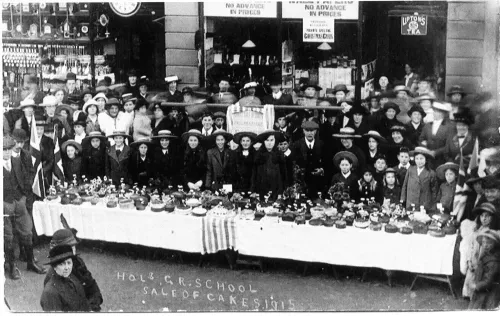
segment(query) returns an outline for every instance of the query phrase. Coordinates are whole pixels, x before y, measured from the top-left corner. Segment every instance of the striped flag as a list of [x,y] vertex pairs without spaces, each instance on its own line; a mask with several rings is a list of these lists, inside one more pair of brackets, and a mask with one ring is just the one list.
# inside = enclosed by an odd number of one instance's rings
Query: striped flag
[[54,149],[54,160],[55,164],[53,174],[53,184],[58,180],[59,180],[64,183],[64,174],[61,156],[60,148],[57,135],[57,128],[55,128],[54,135],[55,144]]
[[467,169],[467,174],[470,175],[472,170],[473,170],[479,166],[479,161],[480,157],[479,152],[479,143],[478,138],[476,138],[475,143],[469,164],[468,171]]
[[463,215],[465,209],[465,205],[467,200],[467,196],[469,189],[468,185],[466,183],[466,174],[463,160],[463,156],[461,156],[460,161],[459,173],[456,187],[454,199],[453,204],[453,210],[452,214],[456,216],[457,221],[459,221]]
[[36,129],[36,121],[33,117],[32,121],[30,143],[30,154],[32,158],[32,163],[34,167],[35,173],[34,181],[32,187],[33,193],[41,198],[45,198],[45,193],[43,172],[41,158],[40,144],[40,140],[37,134]]

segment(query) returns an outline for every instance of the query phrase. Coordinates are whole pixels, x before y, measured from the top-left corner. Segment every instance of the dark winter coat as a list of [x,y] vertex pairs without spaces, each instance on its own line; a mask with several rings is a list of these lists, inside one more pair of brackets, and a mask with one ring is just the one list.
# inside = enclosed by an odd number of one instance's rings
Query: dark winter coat
[[434,162],[431,167],[436,167],[446,162],[445,156],[446,148],[446,142],[450,135],[456,134],[456,129],[454,124],[447,119],[444,119],[438,129],[436,135],[432,135],[432,127],[434,122],[425,125],[419,138],[419,142],[427,141],[427,145],[426,147],[430,150],[434,151]]
[[372,183],[368,183],[363,179],[359,179],[354,185],[351,189],[352,194],[351,198],[358,202],[363,198],[369,201],[373,197],[377,203],[382,204],[384,196],[383,195],[383,189],[382,184],[377,182],[378,181],[373,180]]
[[205,181],[206,167],[206,155],[202,147],[199,144],[194,150],[190,148],[186,148],[184,155],[184,164],[182,169],[183,183],[186,190],[189,190],[188,185],[187,187],[188,182],[195,183],[201,180],[204,182]]
[[476,288],[473,293],[468,308],[470,310],[488,310],[497,309],[500,305],[500,255],[498,252],[498,245],[497,247],[496,254],[486,253],[479,259],[479,263],[475,275]]
[[176,147],[172,145],[172,141],[171,141],[165,155],[160,147],[156,147],[154,151],[153,158],[153,163],[154,179],[160,183],[159,185],[164,189],[171,185],[171,186],[176,187],[179,183],[179,178],[180,170],[179,170],[182,165],[180,162],[183,157],[179,157],[178,153],[175,149]]
[[395,185],[394,188],[390,189],[389,187],[385,186],[384,185],[383,191],[383,195],[384,199],[389,199],[391,204],[395,204],[399,203],[401,195],[401,187],[397,185]]
[[417,175],[417,166],[411,166],[407,173],[402,187],[401,200],[406,201],[406,207],[410,207],[412,203],[415,204],[417,210],[423,205],[426,210],[431,210],[436,201],[438,190],[438,183],[435,171],[431,170],[425,166],[420,175]]
[[221,152],[217,147],[207,150],[206,166],[206,170],[205,187],[210,189],[217,190],[222,188],[223,184],[231,184],[233,177],[234,167],[234,163],[233,156],[230,151],[230,149],[226,148]]
[[124,183],[129,183],[130,179],[128,171],[130,156],[131,152],[129,146],[125,145],[119,156],[117,156],[116,151],[116,145],[115,145],[107,149],[106,162],[106,176],[113,181],[113,184],[117,186],[120,185],[122,177]]
[[258,193],[262,196],[272,191],[271,199],[277,198],[277,195],[282,194],[286,180],[285,161],[283,153],[279,152],[276,147],[269,152],[263,144],[256,153],[255,158],[252,185],[251,191]]
[[46,311],[75,312],[89,312],[91,309],[89,302],[86,297],[84,288],[81,282],[72,274],[67,279],[56,274],[55,273],[45,285],[42,293],[40,302],[43,310]]
[[469,132],[468,132],[463,141],[462,145],[460,146],[458,137],[456,133],[447,138],[445,153],[444,154],[446,162],[453,162],[460,165],[460,157],[462,153],[464,160],[464,169],[467,170],[474,148],[476,140],[476,137]]
[[93,147],[89,144],[88,146],[83,145],[82,164],[82,173],[89,181],[95,179],[99,177],[103,179],[106,173],[106,148],[105,144],[101,143],[97,149]]
[[150,154],[148,149],[145,160],[141,160],[139,151],[133,151],[130,156],[128,169],[130,178],[132,184],[138,183],[139,187],[148,186],[149,184],[149,179],[152,179],[154,176],[154,162],[153,164],[152,154]]
[[45,186],[45,188],[49,188],[52,183],[52,178],[55,158],[54,153],[54,141],[50,138],[44,135],[43,135],[40,142],[40,146],[42,166]]
[[405,139],[407,139],[411,145],[411,148],[408,148],[411,150],[416,147],[419,146],[419,139],[425,125],[425,124],[422,120],[416,130],[415,128],[411,121],[409,122],[405,125],[406,129],[406,134]]
[[[103,300],[101,292],[98,286],[96,281],[90,272],[87,268],[82,258],[77,255],[73,259],[73,267],[71,275],[75,276],[81,283],[83,287],[85,292],[85,296],[90,304],[92,311],[100,311],[101,309],[100,305],[102,304]],[[51,266],[48,271],[44,280],[44,287],[56,273]]]
[[251,190],[252,175],[254,163],[256,152],[252,145],[249,149],[249,152],[247,156],[244,156],[240,145],[233,153],[234,159],[235,171],[233,175],[233,188],[234,192],[247,192]]
[[[323,192],[325,189],[325,173],[324,166],[326,162],[324,156],[325,154],[323,141],[315,139],[313,148],[309,149],[306,142],[305,137],[293,143],[291,148],[293,156],[295,160],[295,164],[304,170],[304,181],[307,187],[308,192],[307,193],[308,197],[316,197],[317,192]],[[323,169],[323,173],[315,175],[311,174],[317,169]]]
[[75,174],[77,183],[81,183],[82,179],[82,158],[78,156],[77,156],[73,159],[68,158],[65,154],[64,154],[62,164],[63,162],[63,167],[65,179],[66,182],[71,183],[75,179],[74,176]]
[[358,180],[358,178],[356,174],[351,171],[350,175],[347,178],[343,176],[341,172],[338,173],[333,176],[331,182],[331,186],[335,185],[335,184],[340,182],[344,183],[344,187],[346,191],[348,191],[351,195],[353,189],[354,189]]

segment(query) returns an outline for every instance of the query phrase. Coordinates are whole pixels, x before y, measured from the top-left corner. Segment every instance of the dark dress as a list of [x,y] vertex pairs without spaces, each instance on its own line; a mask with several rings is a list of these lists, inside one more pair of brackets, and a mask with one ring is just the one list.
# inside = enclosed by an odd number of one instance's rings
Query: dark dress
[[183,180],[183,184],[186,191],[189,191],[188,182],[195,183],[201,180],[204,183],[206,171],[206,155],[202,147],[199,144],[195,149],[187,148],[184,154],[184,165],[182,170]]
[[[156,125],[157,120],[156,119],[152,119],[151,121],[152,135],[157,136],[159,131],[164,130],[169,130],[173,133],[172,129],[175,125],[175,121],[171,120],[166,116],[159,121],[158,125]],[[175,136],[180,136],[178,135],[177,135]]]
[[63,167],[65,179],[66,182],[71,183],[73,182],[74,178],[75,175],[77,183],[81,183],[82,179],[82,158],[78,156],[73,159],[69,159],[68,157],[64,155],[63,160]]
[[154,176],[154,167],[153,160],[148,152],[144,160],[140,158],[140,154],[137,150],[130,155],[129,166],[129,172],[131,183],[133,184],[137,183],[141,187],[149,185],[149,179],[152,179]]
[[[87,268],[82,258],[77,255],[73,259],[73,267],[71,275],[75,276],[79,280],[83,286],[85,293],[85,295],[90,305],[92,311],[100,311],[101,309],[100,305],[103,303],[102,295],[100,290],[95,279]],[[51,266],[48,271],[44,280],[44,287],[56,273]]]
[[388,143],[385,147],[386,149],[386,153],[387,165],[390,166],[395,166],[399,164],[399,161],[397,157],[399,153],[401,147],[406,147],[412,150],[411,144],[407,139],[403,139],[402,143],[397,144],[393,141],[391,136]]
[[269,192],[272,192],[271,199],[276,199],[278,195],[283,193],[285,180],[286,171],[285,170],[285,160],[283,154],[275,147],[269,152],[263,144],[256,153],[255,157],[252,185],[251,191],[258,193],[263,196]]
[[374,129],[377,131],[385,138],[387,139],[391,139],[391,127],[396,124],[400,124],[398,120],[395,118],[391,120],[384,116],[380,121],[378,126]]
[[422,121],[416,129],[415,128],[411,121],[409,122],[405,125],[407,130],[405,139],[406,138],[409,142],[411,144],[411,148],[408,148],[411,150],[416,147],[419,146],[419,139],[425,124],[422,119]]
[[368,183],[363,179],[359,179],[354,185],[351,189],[352,194],[351,198],[358,202],[363,198],[370,201],[373,197],[377,203],[382,204],[384,199],[383,192],[383,188],[381,184],[375,180],[372,181],[372,183]]
[[341,172],[340,172],[336,174],[332,177],[331,184],[332,186],[340,182],[344,183],[344,187],[346,191],[348,191],[351,195],[351,191],[356,185],[356,183],[358,179],[357,175],[356,175],[351,171],[350,175],[347,178],[343,176]]
[[83,146],[82,163],[82,173],[89,181],[97,178],[98,176],[102,180],[105,175],[106,170],[106,166],[105,162],[106,158],[106,145],[102,144],[97,148],[92,147],[91,145],[87,147]]
[[383,191],[383,196],[385,199],[389,199],[391,204],[396,204],[400,202],[401,194],[401,187],[397,185],[395,185],[392,189],[386,186],[384,186]]
[[180,165],[177,152],[171,142],[167,150],[164,154],[163,151],[160,147],[156,147],[154,151],[153,161],[154,169],[154,179],[158,182],[162,189],[166,189],[169,186],[176,187],[179,183],[178,175],[180,174],[179,169]]
[[234,192],[248,192],[251,188],[253,167],[256,153],[255,149],[251,146],[249,149],[247,156],[244,156],[240,145],[233,153],[235,164],[235,168],[233,183],[233,188]]
[[91,309],[89,302],[86,297],[84,288],[81,282],[72,274],[67,279],[56,274],[55,273],[45,285],[41,297],[40,303],[43,310],[46,311],[75,312],[89,312]]

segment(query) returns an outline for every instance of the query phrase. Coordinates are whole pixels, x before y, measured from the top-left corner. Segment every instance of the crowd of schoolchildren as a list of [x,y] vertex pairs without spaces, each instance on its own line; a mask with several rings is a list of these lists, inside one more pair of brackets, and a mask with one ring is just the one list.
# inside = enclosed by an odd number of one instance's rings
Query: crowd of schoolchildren
[[[59,95],[31,93],[16,107],[4,113],[4,209],[17,214],[20,208],[30,209],[34,199],[29,181],[33,179],[29,145],[33,124],[37,125],[35,136],[40,146],[45,191],[51,185],[58,166],[54,149],[59,143],[62,159],[62,180],[70,183],[106,177],[116,185],[123,183],[164,189],[181,185],[186,190],[217,190],[230,183],[234,192],[256,192],[263,196],[271,192],[271,199],[275,199],[300,178],[310,199],[315,199],[337,183],[342,182],[353,200],[374,200],[379,203],[404,203],[406,207],[424,208],[429,213],[444,211],[453,214],[453,205],[460,169],[467,171],[477,149],[482,163],[467,176],[468,196],[465,211],[459,217],[463,222],[461,267],[465,277],[464,296],[469,297],[474,308],[488,308],[500,301],[500,156],[499,111],[491,94],[483,93],[466,101],[464,89],[454,85],[447,94],[450,102],[439,101],[424,78],[413,86],[404,81],[390,90],[381,78],[381,87],[362,102],[351,101],[346,85],[339,85],[330,91],[331,97],[318,98],[317,93],[322,87],[304,81],[298,90],[288,94],[282,90],[280,80],[270,81],[271,93],[258,97],[259,85],[252,81],[242,87],[245,95],[240,99],[231,91],[229,78],[222,78],[217,92],[202,100],[188,87],[177,91],[178,76],[166,77],[168,89],[161,98],[148,95],[148,80],[130,72],[129,81],[120,95],[101,85],[97,91],[84,90],[79,94],[65,90]],[[309,106],[303,110],[275,110],[275,128],[258,134],[248,132],[230,133],[226,131],[226,114],[222,112],[211,113],[203,106],[207,103],[258,106],[262,104],[287,105],[299,104]],[[57,272],[57,265],[74,257],[73,251],[59,250],[52,253],[51,263]],[[193,103],[205,110],[199,115],[190,115],[181,105],[170,106],[168,102]],[[32,244],[25,242],[30,257],[28,267],[40,273],[46,272],[33,267]],[[11,228],[6,255],[8,264],[13,261]],[[314,110],[310,106],[337,105],[342,110]],[[50,310],[57,307],[44,295],[41,302]],[[19,278],[14,271],[10,271],[11,278]]]

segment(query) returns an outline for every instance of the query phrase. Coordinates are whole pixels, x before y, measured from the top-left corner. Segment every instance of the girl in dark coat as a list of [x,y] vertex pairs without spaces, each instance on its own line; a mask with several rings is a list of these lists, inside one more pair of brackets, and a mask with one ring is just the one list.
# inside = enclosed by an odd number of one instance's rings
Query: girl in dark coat
[[334,175],[332,178],[331,184],[332,186],[340,182],[344,183],[345,191],[350,192],[356,185],[358,179],[353,169],[357,167],[358,161],[355,155],[349,152],[345,151],[341,151],[335,155],[333,160],[335,165],[339,168],[340,172]]
[[247,192],[251,190],[252,175],[254,163],[256,152],[252,145],[256,138],[256,134],[249,132],[241,132],[234,135],[234,142],[240,146],[234,151],[235,169],[233,183],[233,188],[234,192]]
[[178,180],[179,172],[181,157],[179,157],[177,148],[173,143],[177,137],[172,134],[169,130],[163,130],[158,132],[158,136],[153,136],[153,140],[157,141],[158,145],[154,147],[153,163],[154,165],[154,177],[156,185],[160,186],[162,190],[166,189],[170,186],[175,187],[183,181]]
[[74,255],[72,248],[68,245],[62,245],[52,248],[49,252],[49,263],[55,272],[54,276],[46,283],[42,293],[40,303],[43,310],[47,312],[88,312],[92,310],[86,297],[84,288],[80,281],[72,274]]
[[187,191],[193,190],[198,191],[202,188],[204,183],[206,170],[206,155],[200,142],[204,138],[199,130],[190,130],[182,135],[182,141],[187,144],[184,153],[184,164],[182,169],[183,183],[184,189]]
[[98,131],[94,131],[89,134],[82,142],[83,151],[82,160],[82,173],[89,181],[94,179],[99,178],[103,179],[105,175],[105,170],[106,166],[105,162],[106,156],[106,138]]
[[229,148],[226,147],[227,143],[232,140],[233,136],[222,129],[216,131],[208,137],[208,141],[217,145],[207,151],[207,169],[205,183],[205,187],[208,189],[217,190],[222,189],[224,184],[232,184],[234,168],[233,155]]
[[254,167],[252,179],[252,191],[260,194],[261,198],[267,193],[271,192],[271,200],[276,199],[279,194],[283,193],[286,173],[285,168],[285,162],[283,153],[279,152],[277,144],[281,139],[281,133],[273,130],[269,130],[258,135],[257,140],[263,144],[256,153],[254,163]]
[[365,167],[363,173],[362,178],[358,180],[350,192],[353,192],[351,198],[359,203],[363,197],[367,202],[373,198],[377,203],[382,204],[383,202],[383,188],[382,184],[376,181],[373,176],[373,169],[369,167]]
[[498,309],[500,302],[500,232],[493,230],[487,230],[478,235],[477,239],[481,245],[481,249],[478,267],[475,272],[473,285],[472,286],[473,293],[468,308],[470,310],[489,310]]
[[384,183],[383,193],[384,201],[389,199],[389,204],[396,204],[400,202],[401,192],[401,185],[398,180],[395,169],[391,168],[387,168],[385,172]]
[[73,140],[69,140],[62,144],[61,148],[63,153],[63,167],[65,178],[65,182],[71,183],[75,180],[80,184],[82,180],[82,159],[79,155],[82,149],[80,144]]
[[145,138],[134,142],[130,145],[132,152],[131,152],[128,170],[130,176],[131,184],[138,184],[138,187],[149,186],[149,181],[153,179],[154,173],[154,166],[151,152],[153,148],[153,144],[149,138]]
[[130,182],[128,170],[130,155],[130,147],[124,144],[126,138],[130,137],[123,131],[116,131],[109,136],[114,138],[115,145],[107,149],[106,162],[106,174],[107,178],[112,180],[113,184],[118,187],[121,183],[122,179],[125,184]]

